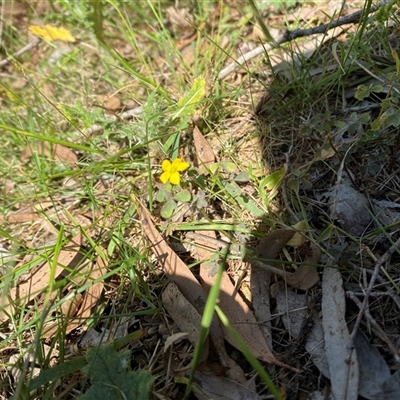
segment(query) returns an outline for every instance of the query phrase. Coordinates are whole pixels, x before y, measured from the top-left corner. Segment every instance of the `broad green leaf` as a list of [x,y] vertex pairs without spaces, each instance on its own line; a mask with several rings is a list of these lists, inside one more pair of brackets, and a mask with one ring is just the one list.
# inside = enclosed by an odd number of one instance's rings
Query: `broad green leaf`
[[383,85],[379,84],[378,84],[371,86],[371,91],[375,93],[381,93],[383,90]]
[[174,196],[174,200],[182,202],[189,202],[191,199],[191,195],[189,191],[185,189],[179,192]]
[[356,99],[361,101],[370,95],[370,88],[364,85],[359,85],[357,88],[357,89],[354,96]]
[[260,186],[261,187],[271,191],[275,189],[276,189],[276,187],[280,185],[283,178],[286,172],[286,167],[283,168],[274,172],[267,176],[261,181]]
[[230,173],[232,173],[236,171],[237,167],[235,163],[227,161],[223,161],[222,164],[223,169],[227,172]]
[[380,120],[381,125],[385,127],[390,126],[398,127],[400,124],[400,112],[391,107],[381,115]]
[[237,182],[248,182],[250,179],[248,171],[243,171],[241,172],[233,179]]
[[167,201],[170,197],[170,192],[164,189],[160,189],[156,194],[155,199],[156,201],[161,202]]
[[172,198],[165,203],[161,209],[160,213],[163,218],[165,219],[169,219],[173,214],[176,209],[177,205],[175,201]]
[[218,170],[220,165],[221,164],[217,162],[215,163],[210,164],[208,168],[209,168],[211,174],[215,174]]

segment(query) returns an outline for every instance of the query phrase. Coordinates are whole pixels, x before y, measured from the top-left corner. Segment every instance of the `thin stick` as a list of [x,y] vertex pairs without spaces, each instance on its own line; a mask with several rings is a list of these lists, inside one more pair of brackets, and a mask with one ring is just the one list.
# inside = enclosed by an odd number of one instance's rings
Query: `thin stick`
[[[369,310],[367,308],[364,312],[365,315],[369,321],[375,328],[378,332],[382,338],[387,344],[392,352],[397,363],[400,363],[400,357],[399,353],[397,349],[388,337],[381,327],[372,316]],[[357,298],[355,293],[351,292],[346,292],[347,296],[351,298],[356,304],[359,308],[361,311],[363,306],[363,305],[359,299]]]
[[376,281],[379,274],[379,271],[382,265],[387,262],[393,253],[399,248],[400,242],[400,237],[381,257],[376,263],[374,269],[373,273],[362,304],[360,307],[360,311],[358,315],[354,325],[353,330],[350,336],[350,340],[348,345],[349,353],[351,353],[353,347],[353,343],[362,318],[363,314],[366,314],[367,310],[369,297],[371,293]]
[[35,47],[40,43],[40,39],[35,39],[35,40],[29,43],[16,52],[12,55],[1,61],[0,62],[0,68],[6,65],[14,59],[18,57],[24,53],[30,50]]
[[[220,72],[218,77],[221,81],[237,69],[239,67],[248,61],[274,48],[278,47],[282,44],[298,38],[318,34],[325,33],[330,30],[346,24],[359,22],[363,14],[363,9],[346,16],[341,17],[326,24],[317,27],[306,29],[299,29],[292,31],[288,30],[274,42],[263,44],[240,57],[225,68]],[[375,12],[380,8],[392,2],[392,0],[385,0],[370,8],[369,13]]]

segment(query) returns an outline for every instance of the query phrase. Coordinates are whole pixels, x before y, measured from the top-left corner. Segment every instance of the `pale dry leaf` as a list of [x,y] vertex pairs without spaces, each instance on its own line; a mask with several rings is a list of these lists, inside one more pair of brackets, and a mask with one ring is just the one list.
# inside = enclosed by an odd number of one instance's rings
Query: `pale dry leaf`
[[361,330],[358,330],[354,341],[354,346],[356,350],[360,370],[359,395],[364,398],[372,400],[386,398],[382,392],[382,386],[391,376],[389,367],[387,365],[384,359],[376,347],[372,345]]
[[193,131],[193,140],[196,152],[196,159],[195,166],[199,168],[199,173],[203,174],[207,173],[207,169],[211,164],[215,162],[215,157],[213,149],[203,135],[200,130],[196,125]]
[[168,20],[172,26],[174,30],[184,37],[190,36],[194,33],[195,29],[193,25],[193,16],[190,12],[189,8],[181,8],[179,9],[175,7],[168,7],[166,10],[166,15]]
[[[227,273],[224,271],[222,277],[220,289],[219,306],[224,313],[228,318],[232,326],[240,335],[252,352],[254,356],[263,361],[286,367],[288,367],[276,359],[273,355],[265,339],[257,321],[252,312],[237,291],[231,281]],[[200,267],[200,276],[204,287],[208,292],[214,283],[215,277],[210,274],[208,268],[202,263]],[[199,236],[196,240],[196,250],[198,260],[207,260],[212,256],[213,252],[204,248],[207,243],[202,241]],[[238,345],[223,326],[224,335],[226,340],[235,347]],[[207,235],[215,240],[216,236],[214,231],[201,231],[202,235]]]
[[121,109],[122,105],[122,103],[119,97],[115,95],[110,96],[108,95],[98,95],[98,100],[102,103],[103,107],[107,110],[113,111],[117,111]]
[[[189,333],[185,332],[178,332],[167,337],[164,344],[164,353],[176,342],[181,340],[182,339],[187,337]],[[164,305],[164,300],[163,303]]]
[[1,4],[2,19],[3,17],[5,21],[6,20],[10,18],[19,18],[24,16],[27,17],[29,6],[28,2],[17,0],[15,0],[11,2],[5,2]]
[[73,298],[66,301],[61,305],[61,311],[65,318],[70,318],[74,316],[75,316],[82,302],[83,298],[82,294],[78,293]]
[[291,240],[296,232],[291,229],[278,229],[280,230],[273,231],[267,234],[260,242],[257,248],[257,256],[261,259],[266,263],[274,264],[274,260],[277,259],[279,254],[287,243]]
[[[307,307],[311,300],[310,296],[296,293],[281,286],[278,286],[277,295],[276,299],[277,303],[277,311],[280,313],[284,313],[282,320],[285,326],[293,337],[297,339],[302,333],[303,325],[308,312]],[[324,345],[324,337],[321,319],[318,316],[316,312],[314,312],[311,317],[312,328],[307,337],[305,347],[310,356],[312,361],[322,374],[329,378],[329,370]]]
[[[90,286],[85,292],[83,301],[81,306],[77,314],[77,318],[86,319],[91,316],[91,310],[96,304],[100,298],[104,287],[103,281],[100,281]],[[97,257],[95,265],[93,265],[89,275],[87,276],[86,283],[90,283],[104,276],[107,272],[106,265],[107,267],[107,262],[100,253]],[[101,246],[99,246],[103,254],[106,254],[106,250]]]
[[[196,279],[191,271],[168,245],[156,228],[152,221],[149,213],[143,205],[138,205],[138,211],[143,229],[145,233],[152,245],[152,250],[159,262],[168,278],[172,280],[178,287],[183,294],[196,309],[202,315],[207,299],[207,294]],[[239,381],[245,381],[244,374],[240,367],[230,358],[226,352],[222,330],[216,317],[214,315],[210,328],[210,336],[219,358],[226,365],[230,367],[229,373],[232,379]]]
[[[268,345],[272,350],[271,326],[270,293],[269,288],[270,286],[271,272],[260,266],[252,264],[250,274],[250,286],[253,302],[254,313],[258,321],[263,321],[263,323],[260,327]],[[288,241],[294,236],[295,231],[286,229],[287,230],[278,230],[268,233],[260,242],[257,249],[257,255],[263,262],[274,265],[272,260],[276,260],[279,254]]]
[[[28,303],[35,297],[48,287],[49,283],[50,273],[53,261],[51,259],[44,263],[32,273],[28,280],[20,283],[17,287],[13,288],[9,291],[8,298],[3,297],[2,301],[2,305],[0,313],[0,320],[4,322],[10,318],[14,308],[13,304],[17,302],[24,304]],[[80,233],[71,239],[69,243],[59,252],[53,278],[56,278],[64,271],[65,267],[70,267],[74,260],[80,258],[80,253],[79,253],[82,243],[82,234]]]
[[296,231],[292,238],[286,243],[286,245],[294,247],[302,246],[304,243],[306,239],[305,234],[307,226],[305,221],[303,220],[292,226],[295,231]]
[[322,374],[328,378],[330,378],[329,369],[324,343],[324,333],[322,325],[322,321],[320,317],[318,317],[317,313],[314,313],[312,319],[313,327],[307,339],[305,347],[308,353],[310,354],[312,361]]
[[326,267],[323,272],[322,289],[322,312],[323,318],[322,322],[323,326],[326,356],[328,361],[332,390],[336,400],[357,400],[358,396],[359,374],[359,370],[356,351],[351,352],[351,356],[349,358],[348,346],[350,342],[350,336],[345,318],[345,297],[342,278],[339,270]]
[[292,337],[297,338],[305,321],[307,314],[309,299],[307,295],[295,293],[288,288],[285,288],[283,284],[279,284],[276,293],[276,309],[278,313],[282,314],[282,321]]
[[382,385],[382,389],[383,395],[382,399],[387,400],[398,400],[399,395],[400,391],[400,370],[398,370],[388,378]]
[[183,333],[187,336],[190,342],[195,346],[198,341],[200,336],[201,320],[201,316],[191,303],[185,298],[175,283],[170,282],[162,293],[162,297],[163,307],[167,310],[169,314],[181,331]]
[[358,236],[362,235],[372,220],[371,214],[368,210],[368,202],[364,195],[358,192],[347,184],[342,183],[330,189],[325,195],[331,200],[329,202],[332,219],[337,219],[340,224],[345,231],[353,235]]

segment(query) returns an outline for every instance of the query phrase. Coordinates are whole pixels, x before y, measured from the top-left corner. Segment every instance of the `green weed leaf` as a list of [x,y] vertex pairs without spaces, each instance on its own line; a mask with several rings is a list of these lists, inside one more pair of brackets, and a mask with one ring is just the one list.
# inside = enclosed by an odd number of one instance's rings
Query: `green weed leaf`
[[178,192],[174,197],[175,200],[181,202],[189,202],[191,199],[191,195],[189,191],[187,190],[183,190],[179,192]]
[[248,171],[243,171],[241,172],[233,179],[237,182],[248,182],[250,179]]
[[173,115],[172,119],[174,119],[193,114],[196,108],[197,103],[198,103],[204,98],[205,94],[205,80],[202,78],[195,78],[192,86],[189,91],[184,97],[180,98],[177,104],[178,111]]
[[381,115],[380,120],[381,126],[385,127],[390,126],[398,127],[400,124],[400,114],[397,110],[392,107],[391,107]]
[[130,352],[126,351],[116,352],[113,345],[114,344],[110,343],[103,346],[95,348],[89,348],[87,355],[88,364],[83,370],[92,383],[92,387],[83,395],[79,397],[80,400],[111,399],[125,399],[148,400],[151,386],[153,379],[150,372],[144,370],[135,372],[130,370],[129,365]]
[[160,213],[163,218],[166,219],[170,219],[173,214],[177,206],[176,202],[172,199],[170,199],[165,203],[161,209]]
[[222,164],[223,169],[227,172],[230,173],[231,173],[235,172],[237,168],[235,163],[227,161],[223,161]]

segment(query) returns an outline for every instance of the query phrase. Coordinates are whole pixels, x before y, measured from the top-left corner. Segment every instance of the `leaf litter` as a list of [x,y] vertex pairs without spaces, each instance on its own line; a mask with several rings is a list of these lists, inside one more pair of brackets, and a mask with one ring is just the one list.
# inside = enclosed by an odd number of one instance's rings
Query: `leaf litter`
[[[332,390],[337,399],[343,395],[352,398],[358,394],[371,399],[378,392],[389,398],[394,395],[399,382],[398,373],[389,374],[398,367],[386,357],[379,356],[376,346],[362,345],[367,355],[360,356],[356,341],[363,342],[358,333],[354,340],[358,359],[368,359],[382,368],[382,376],[370,376],[359,362],[359,386],[357,382],[356,364],[350,364],[345,372],[336,366],[343,366],[343,344],[350,343],[347,321],[356,317],[348,299],[344,308],[345,294],[358,290],[357,295],[363,298],[371,271],[371,259],[382,257],[397,233],[390,225],[398,223],[398,215],[392,211],[389,215],[390,220],[380,218],[387,209],[397,210],[396,155],[386,150],[394,147],[388,127],[394,128],[387,112],[378,122],[390,144],[373,142],[373,132],[365,130],[369,122],[363,117],[358,119],[364,124],[353,124],[357,117],[344,115],[360,106],[363,113],[368,112],[374,117],[376,98],[361,104],[352,104],[354,87],[341,88],[346,96],[335,99],[318,97],[326,91],[319,88],[312,105],[329,104],[330,112],[316,108],[304,110],[300,104],[307,104],[304,98],[296,99],[296,92],[305,93],[291,59],[293,52],[274,72],[286,78],[292,88],[284,91],[271,85],[272,96],[264,96],[258,108],[259,114],[281,115],[274,107],[279,94],[279,106],[291,99],[290,116],[281,113],[286,122],[279,127],[279,117],[269,125],[267,158],[268,168],[279,172],[286,161],[279,157],[287,150],[287,144],[294,141],[296,151],[282,181],[291,178],[294,185],[289,188],[284,181],[278,192],[286,195],[285,205],[294,208],[287,225],[294,225],[307,214],[306,243],[302,251],[298,245],[293,249],[286,238],[294,234],[292,229],[276,229],[261,241],[258,257],[264,261],[250,261],[253,297],[250,307],[240,296],[240,288],[233,285],[228,274],[224,274],[223,290],[229,296],[222,301],[232,321],[243,321],[242,313],[253,318],[252,306],[257,317],[256,323],[266,329],[262,340],[258,331],[255,341],[263,350],[265,341],[269,363],[274,361],[274,356],[283,348],[278,344],[285,338],[276,334],[284,326],[291,336],[299,338],[306,331],[307,342],[304,346],[314,363],[326,377],[330,377]],[[174,253],[151,222],[149,213],[142,207],[141,212],[144,229],[167,276],[181,284],[181,293],[175,296],[200,302],[199,316],[207,296],[197,280]],[[338,41],[343,42],[340,31],[307,49],[298,49],[297,66],[304,67],[303,62],[321,63],[324,67],[312,68],[309,77],[315,82],[350,66],[341,63],[337,46],[327,42],[337,35]],[[393,292],[389,277],[396,279],[397,260],[395,254],[391,265],[388,259],[382,267],[379,276],[383,291],[374,290],[368,302],[369,310],[388,331],[391,340],[395,340],[398,330],[390,318],[398,322],[396,313],[385,319],[380,313],[379,302]],[[104,286],[95,284],[82,306],[82,298],[65,304],[62,315],[72,317],[81,309],[81,317],[87,318],[90,314],[89,310],[100,296]],[[169,12],[170,22],[188,45],[195,40],[190,17],[184,9]],[[355,173],[355,185],[346,184],[332,185],[344,164]],[[86,265],[90,283],[105,274],[106,263],[97,259],[99,271]],[[366,318],[362,329],[382,347],[382,341],[374,327],[369,326],[370,317]],[[59,159],[72,165],[77,162],[66,154],[55,156],[43,148],[42,157]],[[212,335],[220,352],[228,338],[216,328]],[[342,343],[334,337],[327,341],[329,331],[341,332]],[[221,152],[208,150],[210,158],[202,163],[211,163]],[[326,257],[334,248],[341,249],[334,263],[331,257]],[[201,146],[200,154],[207,142],[203,136],[193,140]],[[365,68],[357,68],[349,73],[358,76],[365,74]],[[301,363],[300,357],[291,355],[284,361]],[[372,229],[379,229],[380,241],[373,235],[368,236]],[[319,201],[322,192],[330,199],[328,204]],[[324,266],[322,284],[319,283],[320,270],[315,265]],[[355,141],[359,147],[356,151],[349,151],[349,145]],[[28,214],[26,222],[36,218],[34,211]],[[206,271],[205,280],[212,284],[212,276]],[[273,286],[278,287],[276,298],[270,293]],[[33,287],[38,294],[43,288],[41,283]],[[284,238],[277,245],[273,233]],[[326,371],[328,354],[332,361],[329,367],[332,371]],[[365,385],[364,375],[370,377],[371,386]],[[370,215],[371,202],[379,207]],[[375,172],[381,163],[382,179]],[[336,246],[355,239],[351,246]],[[229,359],[222,349],[221,355],[229,365]],[[273,306],[282,318],[271,313]],[[330,64],[321,58],[332,56]],[[237,74],[237,82],[242,82],[242,74]],[[28,162],[32,154],[27,154],[24,159]],[[268,205],[273,213],[275,203]],[[176,336],[172,336],[171,342],[180,339]],[[211,386],[223,385],[221,380]],[[220,144],[227,138],[217,138]],[[334,226],[340,224],[343,233]],[[70,267],[67,259],[62,265]],[[204,384],[206,378],[198,378]],[[178,321],[183,316],[174,316]],[[324,254],[320,260],[321,249]],[[298,135],[293,135],[293,128]]]

